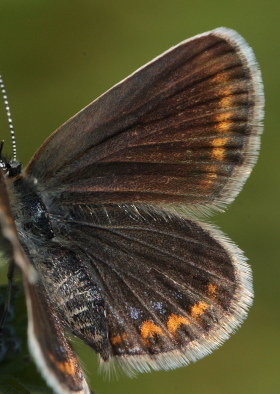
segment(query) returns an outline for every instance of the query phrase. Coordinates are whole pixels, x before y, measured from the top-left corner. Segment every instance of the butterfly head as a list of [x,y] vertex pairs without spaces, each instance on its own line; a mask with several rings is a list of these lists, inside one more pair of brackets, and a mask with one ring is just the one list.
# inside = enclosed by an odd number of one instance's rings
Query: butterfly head
[[12,178],[20,174],[21,173],[22,163],[14,159],[10,160],[6,158],[2,155],[3,145],[4,147],[4,141],[0,142],[0,168],[3,170],[7,177]]

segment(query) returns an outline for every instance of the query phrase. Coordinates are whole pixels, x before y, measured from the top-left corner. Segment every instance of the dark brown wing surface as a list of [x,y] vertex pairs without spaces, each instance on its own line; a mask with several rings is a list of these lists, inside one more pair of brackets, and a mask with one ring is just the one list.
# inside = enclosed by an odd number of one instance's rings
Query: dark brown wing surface
[[[55,232],[66,234],[60,242],[67,242],[73,250],[78,252],[79,260],[88,265],[88,271],[94,271],[94,280],[99,283],[106,302],[109,341],[111,346],[109,354],[125,366],[126,371],[134,370],[165,369],[174,368],[198,359],[209,353],[226,339],[239,326],[246,316],[252,299],[251,273],[240,250],[231,244],[224,235],[212,227],[177,216],[159,212],[148,211],[146,207],[106,205],[100,206],[82,207],[64,212],[62,221],[56,216],[53,222]],[[94,324],[96,316],[92,316],[88,319]]]
[[[204,206],[209,207],[221,207],[234,198],[247,178],[255,161],[259,144],[260,124],[263,106],[261,78],[252,50],[236,32],[223,27],[185,41],[165,53],[114,87],[88,106],[53,133],[37,152],[29,164],[26,174],[37,178],[39,187],[54,191],[60,188],[59,202],[63,204],[82,203],[131,203],[192,204],[192,208]],[[68,191],[63,193],[63,187]]]

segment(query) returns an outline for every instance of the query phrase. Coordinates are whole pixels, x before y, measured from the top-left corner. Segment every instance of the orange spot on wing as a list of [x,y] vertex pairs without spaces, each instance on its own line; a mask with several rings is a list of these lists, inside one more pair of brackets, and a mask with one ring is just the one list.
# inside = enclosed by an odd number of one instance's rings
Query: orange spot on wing
[[225,149],[223,148],[214,148],[212,151],[212,158],[217,160],[222,161],[225,159]]
[[234,96],[231,95],[232,91],[232,89],[225,89],[224,91],[223,89],[223,94],[225,94],[225,97],[222,98],[219,103],[221,108],[230,109],[234,106]]
[[[218,123],[217,125],[218,131],[222,132],[227,131],[230,129],[233,123],[232,119],[234,114],[234,112],[229,110],[230,111],[222,112],[216,115],[216,120]],[[227,108],[229,107],[229,103],[225,106],[222,104],[221,103],[222,108]],[[224,99],[220,101],[222,103]]]
[[213,181],[217,179],[218,176],[217,173],[209,173],[208,176],[209,178],[213,180]]
[[217,297],[218,290],[216,289],[218,289],[217,286],[211,283],[210,283],[208,287],[208,293],[211,298],[216,299]]
[[78,372],[77,369],[77,365],[76,360],[68,359],[70,360],[64,361],[57,361],[52,353],[49,353],[49,357],[50,359],[62,373],[67,374],[71,376],[76,376]]
[[229,142],[230,138],[228,137],[226,138],[217,138],[213,139],[212,144],[213,147],[223,147]]
[[150,337],[154,338],[153,337],[157,334],[158,335],[164,336],[165,335],[161,327],[150,321],[145,321],[142,326],[141,329],[141,334],[143,338],[143,339],[147,339]]
[[227,82],[230,78],[228,74],[226,73],[220,73],[216,75],[213,79],[213,81],[217,83],[218,84]]
[[232,128],[233,122],[231,121],[223,121],[218,124],[218,131],[220,132],[224,132],[228,131]]
[[111,340],[112,345],[114,345],[121,344],[126,338],[127,340],[127,335],[128,334],[124,333],[121,335],[116,335],[112,337],[111,337],[110,341]]
[[213,149],[212,152],[212,158],[217,160],[222,161],[225,159],[226,148],[225,146],[228,142],[231,139],[229,138],[214,138],[212,142]]
[[189,325],[190,323],[190,321],[186,318],[185,317],[173,314],[170,315],[167,325],[169,333],[175,334],[179,327],[184,324],[185,325]]
[[215,183],[217,180],[218,176],[216,172],[216,167],[214,166],[207,166],[206,169],[206,174],[205,178],[202,178],[201,181],[201,185],[202,185],[204,189],[208,189],[212,187]]
[[122,339],[120,335],[115,335],[117,336],[111,337],[111,341],[112,345],[120,344],[122,341]]
[[192,317],[196,319],[198,318],[205,313],[205,311],[211,306],[202,300],[201,302],[199,302],[192,307],[191,312]]

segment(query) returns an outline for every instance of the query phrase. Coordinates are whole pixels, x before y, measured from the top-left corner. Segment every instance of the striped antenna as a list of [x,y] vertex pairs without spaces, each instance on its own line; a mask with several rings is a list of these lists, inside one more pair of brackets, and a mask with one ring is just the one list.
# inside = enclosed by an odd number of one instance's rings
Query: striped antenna
[[17,162],[17,153],[16,144],[15,133],[14,129],[11,115],[10,110],[8,99],[4,83],[2,77],[1,73],[0,76],[0,86],[4,101],[6,111],[9,125],[12,142],[13,156],[13,161]]

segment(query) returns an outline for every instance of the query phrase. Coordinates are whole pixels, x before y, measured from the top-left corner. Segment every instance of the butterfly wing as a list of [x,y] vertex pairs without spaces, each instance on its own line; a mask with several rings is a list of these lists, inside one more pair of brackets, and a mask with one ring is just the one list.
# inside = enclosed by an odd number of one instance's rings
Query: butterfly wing
[[[88,271],[93,269],[106,301],[110,358],[103,361],[112,361],[113,356],[124,368],[125,372],[131,373],[136,370],[167,369],[185,365],[206,355],[223,342],[239,326],[246,316],[253,297],[251,281],[251,272],[241,251],[235,246],[220,232],[211,226],[189,220],[177,215],[160,212],[149,211],[146,207],[106,205],[98,205],[71,209],[63,213],[61,221],[56,217],[53,223],[55,232],[64,234],[58,243],[67,243],[80,256],[79,260],[88,265]],[[86,337],[84,330],[80,336],[90,345],[95,346]],[[87,325],[94,324],[97,316],[91,315]]]
[[91,392],[86,382],[85,377],[75,353],[70,345],[63,326],[58,317],[52,303],[40,282],[35,285],[26,281],[25,286],[28,314],[28,335],[30,351],[34,358],[39,369],[49,386],[53,388],[54,392],[58,394],[88,394]]
[[[160,56],[111,89],[67,122],[49,137],[32,159],[27,169],[27,174],[36,178],[40,188],[46,185],[52,194],[58,189],[57,203],[70,204],[74,201],[81,204],[100,203],[150,203],[191,205],[192,211],[196,208],[222,207],[234,198],[247,178],[256,159],[261,129],[260,124],[263,107],[263,101],[261,77],[252,50],[236,32],[223,27],[185,41]],[[63,183],[66,192],[60,189]]]
[[[13,256],[15,262],[21,269],[30,282],[34,282],[36,278],[36,273],[33,267],[26,257],[19,240],[17,232],[15,223],[13,218],[7,186],[4,173],[0,167],[0,221],[1,231],[0,236],[1,244],[5,245],[6,244],[10,252]],[[2,235],[4,237],[2,240]],[[8,244],[5,243],[8,241]]]
[[47,302],[48,297],[39,281],[37,274],[23,250],[20,243],[10,204],[10,199],[7,185],[3,171],[0,168],[0,218],[1,232],[11,247],[10,249],[14,261],[22,269],[28,313],[28,335],[30,351],[34,358],[38,367],[48,383],[58,394],[89,394],[90,392],[76,356],[70,345],[63,328],[50,301]]

